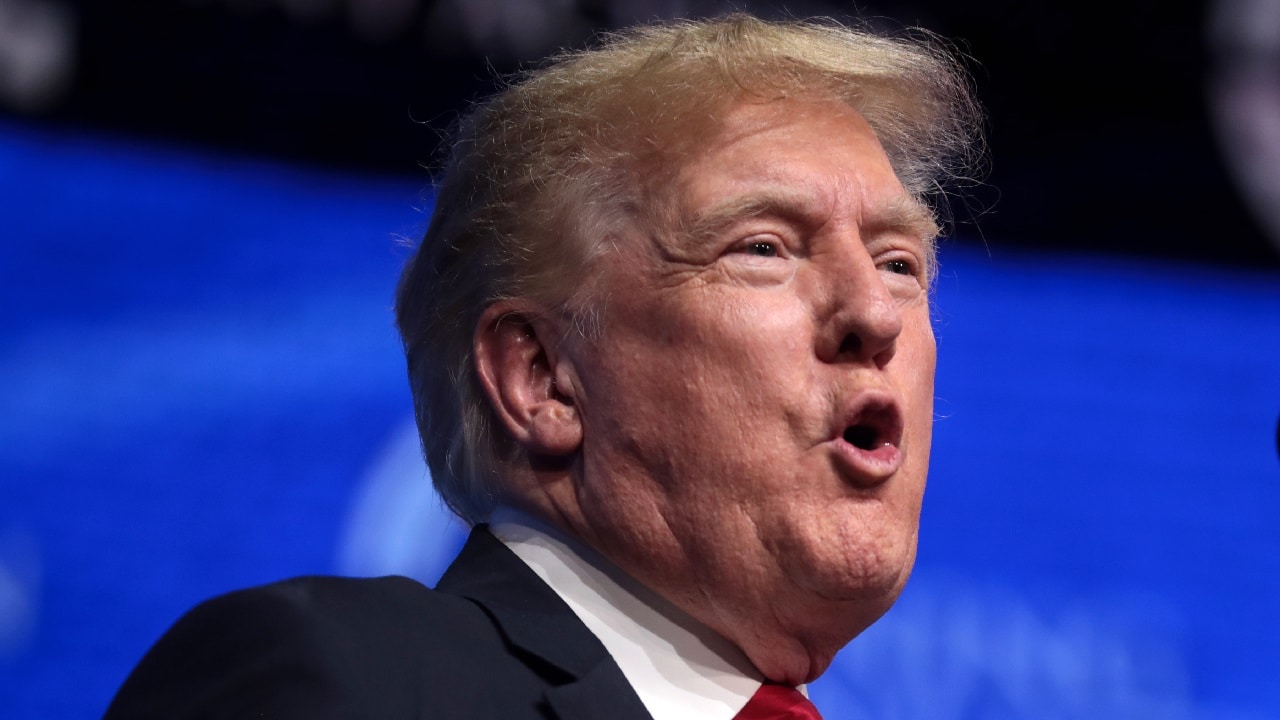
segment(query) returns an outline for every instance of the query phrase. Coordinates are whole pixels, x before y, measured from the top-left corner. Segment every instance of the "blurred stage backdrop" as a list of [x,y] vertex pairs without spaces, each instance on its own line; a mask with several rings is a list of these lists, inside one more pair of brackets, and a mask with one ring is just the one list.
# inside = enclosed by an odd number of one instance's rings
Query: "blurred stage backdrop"
[[[397,272],[432,208],[428,167],[439,135],[466,100],[491,85],[486,63],[500,71],[637,18],[721,12],[726,3],[670,0],[138,0],[130,3],[0,0],[0,714],[7,718],[94,718],[133,664],[176,617],[201,598],[302,573],[407,574],[433,581],[464,535],[437,505],[418,454],[390,307]],[[936,314],[940,353],[935,451],[916,574],[897,607],[849,647],[812,690],[829,717],[928,720],[1082,719],[1263,720],[1280,715],[1280,463],[1277,459],[1280,361],[1280,0],[1220,0],[1199,5],[1123,0],[1100,7],[991,0],[962,3],[859,3],[880,24],[920,24],[961,41],[991,116],[992,174],[944,245]],[[849,3],[793,2],[790,14],[847,16]],[[777,16],[780,6],[738,3]]]

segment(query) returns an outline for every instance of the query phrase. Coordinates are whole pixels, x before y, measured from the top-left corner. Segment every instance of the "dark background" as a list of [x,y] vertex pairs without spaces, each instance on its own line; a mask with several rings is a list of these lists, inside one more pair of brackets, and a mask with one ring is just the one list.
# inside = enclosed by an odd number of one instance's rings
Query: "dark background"
[[[412,0],[366,3],[317,0],[137,0],[127,3],[84,2],[61,3],[74,18],[74,66],[62,88],[24,116],[33,121],[191,143],[361,171],[413,175],[431,164],[440,136],[467,101],[492,89],[494,72],[507,73],[561,46],[583,46],[596,30],[659,14],[720,12],[729,4],[717,2],[487,2]],[[1237,265],[1277,267],[1280,256],[1238,194],[1216,140],[1206,86],[1219,64],[1210,44],[1211,4],[1129,0],[1098,5],[985,0],[978,2],[864,2],[861,14],[881,26],[921,25],[954,40],[968,57],[979,95],[990,113],[991,174],[957,214],[959,234],[987,244],[992,252],[1025,247],[1118,253]],[[852,3],[751,4],[760,15],[849,15]],[[499,17],[471,34],[459,29],[468,5],[487,7]],[[379,25],[352,8],[388,6]],[[520,8],[534,17],[501,23],[501,16],[518,17]]]

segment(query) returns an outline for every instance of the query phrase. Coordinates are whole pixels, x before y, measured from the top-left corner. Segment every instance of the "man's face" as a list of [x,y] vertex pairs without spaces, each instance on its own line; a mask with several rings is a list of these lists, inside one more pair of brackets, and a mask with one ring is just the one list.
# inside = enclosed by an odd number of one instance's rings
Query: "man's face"
[[787,100],[735,106],[716,135],[685,162],[670,190],[677,227],[655,227],[618,238],[595,269],[603,332],[597,340],[569,339],[563,351],[574,361],[585,441],[570,522],[585,539],[633,575],[743,646],[760,667],[750,636],[775,623],[797,637],[826,632],[845,633],[842,644],[881,615],[896,598],[913,564],[930,445],[935,348],[929,317],[925,239],[933,230],[928,214],[906,195],[870,128],[858,114],[843,105]]

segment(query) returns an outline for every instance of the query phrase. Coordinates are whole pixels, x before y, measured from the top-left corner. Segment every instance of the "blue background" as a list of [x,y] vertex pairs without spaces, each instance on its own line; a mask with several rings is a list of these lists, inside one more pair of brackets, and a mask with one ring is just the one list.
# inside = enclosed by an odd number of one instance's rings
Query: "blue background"
[[[439,508],[415,452],[408,394],[390,308],[397,273],[431,208],[428,183],[338,173],[0,123],[0,709],[5,717],[66,718],[98,716],[133,663],[179,614],[201,599],[230,589],[304,573],[409,573],[431,581],[463,533]],[[812,692],[830,719],[1280,718],[1280,522],[1280,469],[1275,448],[1280,395],[1280,274],[1097,255],[1017,254],[963,238],[944,243],[936,312],[940,357],[934,455],[916,574],[897,607],[845,651]],[[1230,261],[1231,237],[1205,237]]]

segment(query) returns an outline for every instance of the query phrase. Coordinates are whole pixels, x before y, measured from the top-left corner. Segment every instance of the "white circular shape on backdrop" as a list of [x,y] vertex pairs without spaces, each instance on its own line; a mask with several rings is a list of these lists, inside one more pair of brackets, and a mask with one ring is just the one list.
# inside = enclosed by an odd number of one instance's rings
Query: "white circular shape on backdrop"
[[434,490],[428,470],[421,456],[420,444],[415,424],[411,421],[399,427],[371,462],[360,483],[343,529],[337,554],[336,569],[339,574],[353,576],[405,575],[432,586],[449,564],[465,539],[467,532],[465,524],[451,513]]

